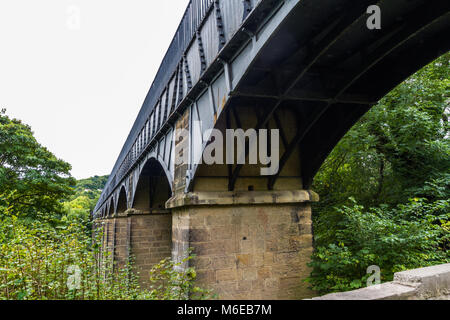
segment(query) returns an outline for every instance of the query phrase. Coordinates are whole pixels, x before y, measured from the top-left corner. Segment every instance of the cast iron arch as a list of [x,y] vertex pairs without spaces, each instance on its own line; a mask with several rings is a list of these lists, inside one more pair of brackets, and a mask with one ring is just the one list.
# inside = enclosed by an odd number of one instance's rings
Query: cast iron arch
[[127,192],[125,186],[122,186],[120,190],[116,208],[115,213],[118,214],[124,213],[128,208],[128,199]]
[[156,210],[165,210],[165,203],[172,195],[172,181],[171,176],[163,161],[151,155],[141,168],[132,199],[132,208],[136,209],[136,210],[148,212]]

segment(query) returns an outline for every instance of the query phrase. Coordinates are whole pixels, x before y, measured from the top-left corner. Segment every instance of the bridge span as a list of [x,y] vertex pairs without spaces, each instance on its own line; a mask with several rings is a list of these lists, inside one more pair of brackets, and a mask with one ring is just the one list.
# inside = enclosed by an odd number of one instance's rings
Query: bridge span
[[[436,0],[191,0],[94,211],[94,219],[104,229],[104,250],[110,250],[112,259],[120,266],[133,255],[144,284],[149,267],[169,255],[179,262],[192,246],[197,256],[192,262],[198,271],[198,281],[218,293],[220,298],[284,298],[295,299],[314,295],[301,280],[308,275],[307,262],[312,251],[311,202],[318,201],[318,196],[310,189],[314,176],[329,153],[356,121],[393,88],[422,67],[450,49],[450,2]],[[212,128],[225,134],[227,129],[279,129],[278,171],[268,176],[260,175],[262,164],[232,163],[207,165],[198,161],[213,141],[208,134]],[[372,4],[381,9],[381,29],[368,28]],[[252,155],[247,148],[244,159]]]

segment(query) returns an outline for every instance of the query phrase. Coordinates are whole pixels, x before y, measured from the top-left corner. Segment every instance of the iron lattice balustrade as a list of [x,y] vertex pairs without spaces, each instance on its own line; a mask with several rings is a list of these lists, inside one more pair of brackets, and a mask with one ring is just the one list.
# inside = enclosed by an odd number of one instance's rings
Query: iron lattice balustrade
[[[216,57],[220,51],[254,9],[265,0],[190,0],[181,22],[169,47],[139,113],[117,160],[96,207],[95,212],[104,203],[151,143],[160,129],[164,128],[170,115],[176,111],[190,89],[198,82],[200,77]],[[188,61],[187,52],[198,41],[198,61]],[[207,43],[203,45],[201,29],[208,34],[218,35],[215,40],[208,36]],[[215,26],[208,26],[208,19],[214,21]],[[194,81],[191,76],[192,73],[196,74]]]

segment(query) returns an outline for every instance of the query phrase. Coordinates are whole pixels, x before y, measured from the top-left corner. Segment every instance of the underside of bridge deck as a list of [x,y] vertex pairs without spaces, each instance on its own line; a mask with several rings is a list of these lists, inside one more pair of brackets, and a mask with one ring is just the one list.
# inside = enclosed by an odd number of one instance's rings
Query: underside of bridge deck
[[[302,281],[310,273],[306,265],[312,251],[311,202],[318,201],[318,196],[310,190],[315,175],[325,159],[344,134],[381,98],[411,74],[450,49],[450,2],[434,0],[360,0],[244,1],[252,10],[245,11],[244,19],[233,34],[226,34],[227,10],[237,10],[243,1],[233,0],[229,2],[214,1],[215,15],[208,15],[182,56],[181,61],[156,107],[149,114],[142,136],[136,136],[136,142],[115,170],[97,207],[97,218],[107,218],[114,222],[113,232],[108,230],[105,242],[118,257],[135,255],[145,269],[158,258],[172,250],[172,257],[179,262],[193,246],[198,257],[191,262],[197,268],[201,284],[215,290],[221,298],[281,298],[294,299],[312,296]],[[262,165],[246,164],[198,164],[192,161],[202,157],[206,147],[214,141],[203,135],[209,129],[217,129],[225,135],[227,129],[279,129],[279,170],[268,176],[261,175]],[[367,6],[375,4],[381,8],[381,29],[370,30],[367,26]],[[209,37],[217,37],[220,46],[212,50]],[[141,239],[142,247],[137,248],[132,239]],[[246,161],[253,155],[247,147],[245,154]],[[180,132],[183,128],[190,134],[182,139]],[[188,163],[175,161],[187,155]],[[194,128],[194,121],[201,121],[200,129]],[[217,29],[207,29],[216,24]]]

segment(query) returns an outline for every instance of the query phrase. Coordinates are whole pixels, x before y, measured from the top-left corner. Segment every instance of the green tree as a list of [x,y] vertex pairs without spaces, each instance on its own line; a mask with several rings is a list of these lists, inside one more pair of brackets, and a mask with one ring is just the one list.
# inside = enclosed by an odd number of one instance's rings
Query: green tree
[[75,195],[71,198],[73,200],[79,197],[88,197],[90,205],[89,206],[88,211],[92,211],[94,208],[108,179],[109,176],[96,176],[85,179],[79,180],[76,182]]
[[109,177],[108,175],[104,176],[94,176],[86,179],[82,179],[77,181],[77,190],[83,190],[100,191],[103,189]]
[[2,205],[10,208],[11,212],[22,218],[34,219],[39,218],[58,218],[63,211],[62,200],[67,199],[73,192],[72,186],[76,183],[70,175],[71,166],[66,162],[57,158],[48,150],[37,142],[30,127],[19,120],[10,118],[6,115],[6,111],[2,110],[0,114],[0,201]]
[[448,237],[450,185],[449,99],[450,87],[450,54],[447,53],[412,76],[387,95],[358,122],[340,142],[327,159],[316,177],[313,188],[321,195],[321,201],[313,207],[313,212],[316,252],[313,256],[313,272],[310,280],[314,288],[322,292],[351,289],[365,285],[363,280],[367,266],[377,263],[383,270],[384,280],[390,280],[394,271],[448,261],[448,256],[444,254],[448,248]]

